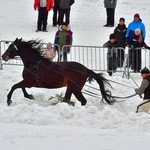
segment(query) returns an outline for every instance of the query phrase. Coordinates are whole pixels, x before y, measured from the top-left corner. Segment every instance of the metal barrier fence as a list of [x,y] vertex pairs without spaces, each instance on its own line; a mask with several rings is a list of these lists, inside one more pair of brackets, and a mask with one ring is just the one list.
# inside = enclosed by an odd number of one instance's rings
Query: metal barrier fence
[[[97,71],[107,71],[108,69],[107,58],[108,60],[107,55],[108,51],[107,50],[108,48],[96,46],[78,46],[72,45],[74,46],[71,46],[70,52],[68,54],[68,59],[66,60],[71,61],[75,61],[80,63],[84,65],[90,69]],[[123,66],[119,68],[118,67],[117,71],[122,71],[122,72],[124,71]],[[124,49],[122,48],[118,48],[117,47],[116,52],[122,50],[124,53]],[[63,48],[63,51],[66,51],[64,50],[68,48],[66,47],[70,47],[69,45],[65,45]],[[116,64],[117,62],[117,58],[115,55],[116,60]],[[117,64],[115,65],[117,66]]]
[[[70,50],[70,51],[67,55],[67,61],[75,61],[80,63],[84,65],[90,69],[97,71],[112,71],[108,64],[109,59],[108,50],[107,48],[95,46],[74,46],[76,45],[71,46],[65,45],[62,49],[62,51],[65,51],[69,46]],[[130,65],[135,61],[139,61],[139,59],[137,59],[138,55],[140,54],[137,54],[137,56],[133,55],[131,55],[131,50],[127,48],[127,49],[120,48],[116,48],[115,56],[114,57],[114,52],[112,55],[114,59],[113,60],[111,63],[116,63],[116,67],[115,71],[118,72],[123,72],[123,76],[127,76],[129,78],[130,73],[134,72],[131,70],[134,69],[129,67],[133,65]],[[146,67],[150,68],[150,51],[145,49],[138,48],[138,49],[133,50],[137,52],[140,50],[141,52],[141,68]],[[0,58],[0,69],[2,69],[3,65],[24,65],[19,57],[17,59],[9,60],[8,62],[4,62],[1,57]],[[1,56],[8,47],[12,42],[13,41],[1,41],[0,44],[0,56]],[[60,53],[57,53],[56,58],[52,61],[59,61],[59,55],[62,53],[58,52]],[[140,64],[136,63],[135,67],[139,67],[137,66]],[[123,52],[123,56],[122,57],[122,53],[119,52],[121,51]],[[131,64],[131,59],[132,59],[132,63]],[[57,49],[60,50],[60,48]]]

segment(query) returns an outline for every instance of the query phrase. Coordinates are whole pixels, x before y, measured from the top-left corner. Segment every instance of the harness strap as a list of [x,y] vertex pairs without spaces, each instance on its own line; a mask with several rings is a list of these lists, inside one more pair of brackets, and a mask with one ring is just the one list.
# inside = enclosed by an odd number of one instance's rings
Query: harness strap
[[40,88],[39,80],[40,76],[39,78],[38,72],[39,66],[41,62],[41,61],[42,60],[38,61],[37,65],[35,66],[36,70],[36,81],[38,84]]
[[38,71],[39,67],[41,60],[32,68],[36,70],[36,72],[35,73],[27,68],[25,68],[23,69],[29,72],[34,76],[35,76],[36,81],[39,87],[40,87],[39,80],[40,76],[39,78]]

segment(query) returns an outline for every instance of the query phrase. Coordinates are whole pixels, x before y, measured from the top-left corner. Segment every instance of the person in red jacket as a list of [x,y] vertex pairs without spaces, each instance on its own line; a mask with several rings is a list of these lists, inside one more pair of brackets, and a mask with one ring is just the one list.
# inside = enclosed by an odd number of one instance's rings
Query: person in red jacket
[[34,0],[34,10],[38,9],[36,10],[38,10],[38,15],[37,28],[36,32],[41,31],[47,32],[48,31],[47,29],[47,25],[48,13],[54,6],[54,0]]

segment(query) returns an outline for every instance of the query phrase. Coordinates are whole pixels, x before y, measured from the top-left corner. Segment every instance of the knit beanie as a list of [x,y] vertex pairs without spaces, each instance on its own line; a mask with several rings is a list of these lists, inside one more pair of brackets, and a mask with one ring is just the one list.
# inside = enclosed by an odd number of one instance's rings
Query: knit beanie
[[50,49],[52,48],[52,44],[50,43],[51,42],[47,43],[47,48]]
[[140,18],[140,16],[137,12],[134,16],[134,18],[137,17],[135,18]]
[[139,32],[141,35],[141,29],[139,28],[137,28],[136,27],[135,32]]
[[141,74],[149,74],[150,72],[150,70],[149,69],[145,67],[145,69],[144,67],[141,71]]
[[110,34],[109,39],[115,39],[116,38],[115,34],[111,33],[113,34]]

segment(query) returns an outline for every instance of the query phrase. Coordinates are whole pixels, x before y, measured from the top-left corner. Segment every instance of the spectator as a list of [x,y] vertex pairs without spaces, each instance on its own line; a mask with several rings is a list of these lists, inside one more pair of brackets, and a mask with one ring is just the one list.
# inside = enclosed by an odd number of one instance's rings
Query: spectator
[[106,8],[107,20],[106,26],[105,24],[104,27],[113,27],[114,25],[115,20],[114,22],[115,18],[114,20],[115,13],[115,10],[117,2],[117,0],[104,0],[104,7]]
[[139,28],[141,31],[142,36],[145,40],[146,33],[145,29],[145,25],[143,24],[139,14],[135,14],[134,16],[134,20],[129,24],[127,29],[126,36],[127,40],[133,39],[135,29]]
[[53,13],[53,27],[57,26],[59,23],[59,19],[58,21],[59,17],[58,19],[59,15],[59,6],[60,0],[54,0],[54,4]]
[[116,51],[117,44],[115,38],[116,40],[115,34],[110,34],[109,39],[110,40],[106,42],[103,46],[103,47],[107,47],[108,48],[107,55],[107,71],[110,76],[112,76],[113,72],[115,72],[117,68],[117,49]]
[[49,41],[49,43],[48,43],[46,48],[43,52],[43,55],[44,57],[49,59],[51,62],[56,56],[53,50],[52,45]]
[[70,21],[70,15],[71,5],[74,4],[74,0],[60,0],[60,4],[59,7],[60,5],[59,16],[59,24],[60,26],[63,21],[64,23],[64,14],[65,16],[65,20],[66,18],[65,22],[69,25]]
[[48,12],[53,8],[54,4],[54,0],[34,0],[34,10],[38,9],[38,15],[37,28],[36,32],[41,31],[47,32],[48,30],[47,31],[47,26]]
[[[63,22],[60,27],[58,31],[56,32],[55,37],[54,44],[56,44],[60,46],[60,52],[57,45],[56,47],[55,45],[55,51],[59,52],[58,53],[58,61],[62,61],[62,55],[63,57],[63,61],[67,61],[67,53],[70,52],[70,47],[72,44],[72,39],[73,41],[72,36],[73,32],[72,31],[68,29],[68,24],[64,22]],[[64,44],[65,45],[70,45],[69,47],[67,46],[63,49]]]
[[140,94],[144,94],[144,96],[143,100],[137,107],[137,112],[143,111],[149,113],[150,111],[150,91],[149,93],[150,89],[150,71],[149,69],[145,67],[145,68],[141,70],[141,74],[142,78],[143,79],[141,84],[139,88],[135,89],[135,91],[136,93],[142,95]]
[[135,73],[138,72],[140,72],[141,68],[141,49],[144,45],[144,39],[141,34],[141,30],[138,28],[137,28],[134,33],[131,40],[131,38],[129,38],[127,42],[128,44],[129,46],[130,44],[129,59],[131,65],[131,69],[133,69]]
[[118,58],[118,67],[122,67],[123,66],[124,58],[124,50],[122,50],[125,49],[126,45],[126,36],[125,38],[127,27],[126,29],[125,20],[124,18],[120,18],[119,21],[119,23],[117,27],[115,28],[114,33],[116,37],[117,47],[119,47],[123,48],[124,49],[120,49],[119,48],[117,52]]

